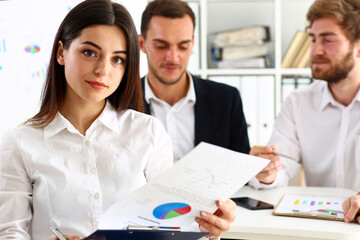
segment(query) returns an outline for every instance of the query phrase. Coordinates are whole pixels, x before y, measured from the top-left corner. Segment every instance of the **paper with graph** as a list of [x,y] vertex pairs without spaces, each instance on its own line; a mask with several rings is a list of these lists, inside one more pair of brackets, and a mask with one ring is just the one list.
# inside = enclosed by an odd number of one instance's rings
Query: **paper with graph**
[[344,217],[344,213],[342,207],[342,203],[347,199],[343,197],[325,196],[299,195],[301,194],[285,194],[277,205],[273,211],[273,214],[277,215],[292,216],[297,217],[316,218],[330,220],[336,220],[343,221]]
[[269,160],[256,157],[236,152],[210,144],[204,143],[200,143],[196,148],[175,164],[172,168],[118,202],[108,209],[104,215],[100,223],[100,229],[121,229],[130,225],[143,226],[168,226],[181,227],[183,230],[190,229],[194,222],[195,217],[199,216],[201,209],[210,212],[214,212],[217,208],[215,204],[216,200],[227,199],[245,184],[269,163]]

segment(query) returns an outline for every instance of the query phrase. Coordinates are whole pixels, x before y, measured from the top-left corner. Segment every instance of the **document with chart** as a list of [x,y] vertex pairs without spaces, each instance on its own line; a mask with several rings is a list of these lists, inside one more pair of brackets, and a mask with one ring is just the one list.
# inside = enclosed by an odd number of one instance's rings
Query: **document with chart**
[[150,182],[116,203],[106,211],[99,225],[99,229],[123,229],[129,226],[166,226],[181,227],[182,230],[190,229],[194,224],[196,216],[199,216],[201,210],[207,211],[212,213],[217,209],[216,204],[216,200],[227,199],[245,184],[268,164],[269,160],[240,153],[206,143],[200,143],[199,145],[174,165],[173,167]]
[[342,204],[346,199],[342,197],[322,196],[316,196],[293,194],[285,194],[275,208],[272,214],[279,215],[299,217],[312,218],[331,220],[343,221],[344,217],[344,213],[342,208]]

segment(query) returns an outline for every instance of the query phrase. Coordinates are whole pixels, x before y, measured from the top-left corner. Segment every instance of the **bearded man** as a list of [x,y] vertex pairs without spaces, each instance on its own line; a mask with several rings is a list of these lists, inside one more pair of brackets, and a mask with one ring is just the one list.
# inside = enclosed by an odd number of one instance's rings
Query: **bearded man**
[[[307,186],[317,186],[345,188],[359,192],[360,188],[360,52],[360,0],[315,0],[307,14],[309,35],[312,39],[311,52],[311,67],[313,78],[316,79],[308,88],[295,91],[285,101],[275,123],[273,133],[269,142],[269,146],[254,146],[251,150],[250,154],[272,159],[280,157],[271,152],[275,148],[298,160],[281,159],[282,165],[281,172],[266,168],[250,181],[250,185],[258,189],[288,185],[288,180],[296,175],[299,170],[303,165]],[[355,195],[344,202],[345,221],[349,222],[354,219],[360,224],[360,217],[358,217],[360,202],[360,195]]]

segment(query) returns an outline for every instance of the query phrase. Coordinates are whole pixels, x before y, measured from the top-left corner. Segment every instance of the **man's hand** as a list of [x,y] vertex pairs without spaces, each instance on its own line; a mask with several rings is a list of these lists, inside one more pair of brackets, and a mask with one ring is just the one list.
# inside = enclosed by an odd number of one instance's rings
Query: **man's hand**
[[267,184],[271,184],[276,178],[278,170],[279,172],[282,168],[282,163],[280,157],[280,156],[273,154],[272,151],[278,149],[274,146],[253,146],[251,149],[249,154],[251,155],[260,157],[265,158],[270,160],[270,163],[261,171],[256,175],[256,178],[261,182]]
[[360,211],[360,195],[358,194],[353,196],[352,196],[347,199],[343,202],[342,207],[344,211],[344,221],[348,223],[350,222],[354,222],[354,221],[360,224],[360,215],[359,217]]
[[218,207],[217,211],[213,214],[203,211],[201,212],[200,217],[196,217],[195,219],[198,223],[202,232],[209,232],[209,235],[205,236],[211,239],[215,237],[221,236],[223,233],[229,230],[236,217],[235,214],[236,205],[230,198],[225,201],[217,201],[216,203]]

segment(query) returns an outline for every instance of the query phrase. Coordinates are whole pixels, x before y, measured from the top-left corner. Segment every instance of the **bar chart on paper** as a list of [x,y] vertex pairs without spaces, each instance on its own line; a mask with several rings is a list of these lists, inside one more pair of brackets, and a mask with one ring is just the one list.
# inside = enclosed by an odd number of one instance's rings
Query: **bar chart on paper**
[[294,212],[307,213],[312,214],[310,213],[325,214],[339,214],[339,215],[344,213],[342,209],[342,204],[345,199],[340,197],[318,196],[298,195],[294,194],[285,194],[278,205],[273,213],[280,214],[293,214]]

